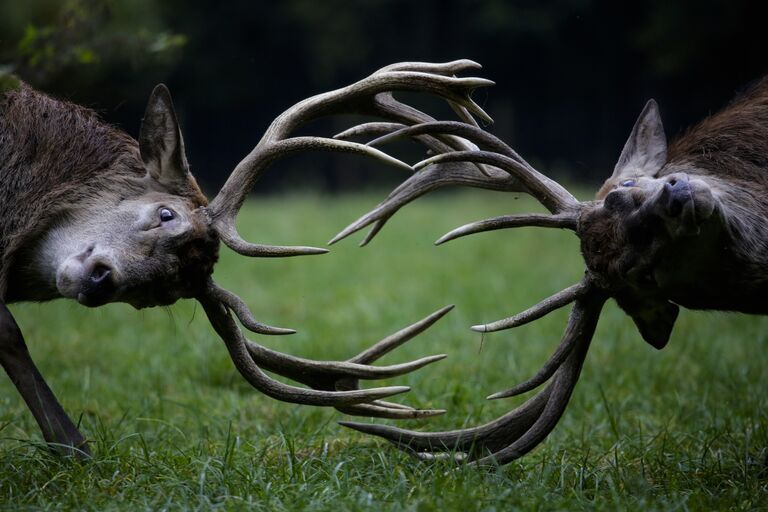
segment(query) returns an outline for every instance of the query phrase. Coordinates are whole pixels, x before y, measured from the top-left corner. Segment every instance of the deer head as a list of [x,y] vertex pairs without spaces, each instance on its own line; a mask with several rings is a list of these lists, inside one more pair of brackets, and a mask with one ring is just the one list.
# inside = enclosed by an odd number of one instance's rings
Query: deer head
[[[314,150],[365,155],[412,173],[412,167],[368,145],[319,136],[292,136],[294,131],[312,120],[333,114],[361,114],[384,119],[367,129],[389,130],[398,126],[435,121],[426,114],[394,99],[394,91],[422,92],[443,98],[466,119],[473,113],[487,120],[487,116],[469,97],[475,88],[492,84],[489,80],[454,75],[480,66],[468,60],[440,64],[404,63],[388,66],[347,87],[305,99],[278,116],[252,151],[237,165],[218,194],[208,203],[189,171],[182,136],[168,90],[161,84],[151,94],[138,142],[99,121],[92,112],[47,98],[23,85],[7,103],[4,115],[17,120],[18,147],[11,148],[10,177],[18,160],[26,163],[4,195],[13,199],[12,209],[4,209],[4,221],[13,228],[4,245],[0,270],[0,342],[13,350],[0,351],[3,366],[28,404],[46,439],[60,447],[74,447],[81,456],[87,453],[87,443],[37,371],[6,302],[71,297],[88,306],[124,301],[138,308],[171,303],[184,296],[199,301],[217,334],[222,338],[238,371],[256,388],[271,397],[293,403],[334,407],[347,414],[403,419],[443,414],[444,410],[422,410],[382,400],[410,389],[401,385],[361,390],[359,380],[388,378],[408,373],[446,357],[435,355],[400,364],[372,366],[373,362],[425,330],[452,309],[450,305],[391,335],[346,361],[314,361],[273,351],[248,339],[244,331],[268,335],[292,334],[293,330],[269,326],[256,320],[240,297],[218,286],[212,278],[220,241],[239,254],[252,257],[286,257],[326,253],[325,249],[254,244],[243,239],[235,229],[236,216],[251,188],[272,162],[295,153]],[[474,145],[458,137],[442,137],[439,147],[451,150],[475,149]],[[27,129],[45,138],[46,158],[36,156],[37,136],[24,136]],[[269,376],[266,369],[308,387],[286,384]],[[59,124],[45,120],[42,130],[38,120],[49,118],[48,109],[62,117]],[[40,116],[28,116],[32,104]]]
[[[478,332],[492,332],[524,325],[569,304],[573,305],[562,340],[550,358],[533,377],[505,391],[489,395],[489,400],[517,396],[549,382],[548,386],[517,408],[487,425],[445,432],[416,432],[390,426],[343,422],[345,426],[382,437],[422,458],[432,458],[442,451],[453,451],[456,458],[478,464],[506,464],[536,447],[557,424],[576,384],[605,300],[612,297],[631,316],[645,341],[660,349],[666,345],[680,308],[671,301],[682,282],[694,283],[697,279],[697,263],[683,265],[676,253],[682,246],[703,248],[725,233],[717,191],[706,181],[688,174],[683,164],[676,168],[667,162],[667,143],[656,103],[651,99],[640,114],[610,178],[605,183],[593,201],[580,201],[558,184],[537,171],[504,142],[478,127],[477,122],[429,122],[391,128],[384,134],[363,124],[339,136],[378,135],[368,144],[375,147],[400,137],[414,137],[437,154],[415,165],[416,173],[392,192],[382,203],[339,233],[331,244],[371,224],[373,228],[363,241],[366,245],[393,214],[412,200],[439,187],[459,185],[529,193],[547,209],[550,214],[529,214],[502,216],[465,225],[441,237],[436,244],[483,231],[530,226],[567,229],[577,233],[586,265],[584,279],[521,313],[505,319],[471,327]],[[441,144],[446,136],[459,137],[477,146],[477,150],[451,151]]]
[[137,308],[171,304],[183,297],[192,297],[204,287],[211,274],[218,255],[218,237],[202,211],[207,202],[189,170],[182,137],[168,90],[160,84],[151,94],[142,125],[139,140],[139,158],[123,158],[116,167],[137,167],[136,173],[144,176],[142,185],[136,192],[128,181],[101,194],[98,200],[87,201],[87,206],[72,207],[67,219],[49,231],[42,243],[39,259],[52,265],[56,289],[61,296],[75,299],[83,305],[94,307],[110,302],[126,302]]
[[[358,380],[387,378],[407,373],[446,357],[440,354],[397,365],[369,366],[374,361],[429,327],[451,309],[451,305],[392,335],[346,361],[312,361],[276,352],[247,339],[240,326],[254,333],[270,335],[292,334],[294,330],[275,327],[257,321],[243,301],[236,295],[218,286],[211,277],[219,241],[238,253],[249,257],[287,257],[326,253],[326,249],[261,245],[244,241],[237,232],[235,222],[238,211],[258,178],[275,161],[295,153],[313,150],[361,154],[412,172],[410,166],[366,145],[324,137],[292,136],[294,130],[319,117],[342,113],[366,114],[402,124],[429,121],[430,117],[395,100],[392,91],[423,92],[440,96],[461,110],[483,112],[470,99],[471,90],[491,83],[479,78],[456,78],[453,74],[479,66],[471,61],[457,61],[443,64],[403,63],[389,66],[352,85],[303,100],[276,118],[255,147],[236,167],[218,194],[208,204],[191,176],[184,152],[184,143],[168,91],[162,84],[151,94],[139,140],[141,158],[155,190],[141,197],[141,205],[125,200],[110,216],[121,221],[127,230],[140,227],[120,243],[148,248],[127,250],[113,246],[110,252],[95,244],[65,258],[57,270],[57,284],[64,294],[92,306],[120,300],[141,307],[171,303],[182,296],[198,299],[217,333],[222,337],[238,370],[253,386],[273,398],[296,403],[334,407],[346,413],[391,418],[412,418],[442,414],[443,410],[419,410],[380,399],[409,390],[405,387],[397,386],[360,390]],[[263,370],[275,372],[310,387],[287,385],[270,377]],[[455,139],[450,147],[467,149],[466,143]],[[153,253],[152,269],[146,269],[147,252]],[[98,234],[98,219],[87,229]],[[131,257],[117,257],[117,253],[133,253]],[[145,275],[137,279],[140,267]]]

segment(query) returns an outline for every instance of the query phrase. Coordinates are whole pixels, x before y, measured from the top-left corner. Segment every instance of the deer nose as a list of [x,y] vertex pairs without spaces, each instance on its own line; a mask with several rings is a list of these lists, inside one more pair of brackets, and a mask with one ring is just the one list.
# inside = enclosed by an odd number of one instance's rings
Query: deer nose
[[662,193],[662,202],[667,215],[671,217],[678,217],[683,211],[685,204],[692,200],[692,194],[688,179],[689,178],[684,174],[670,176],[664,185],[664,189]]
[[97,264],[92,271],[89,277],[89,281],[96,286],[99,286],[107,280],[109,280],[112,272],[106,265],[101,264]]
[[93,268],[82,286],[81,292],[78,295],[78,301],[82,304],[93,307],[102,305],[109,301],[112,297],[116,289],[112,270],[105,264],[97,263]]

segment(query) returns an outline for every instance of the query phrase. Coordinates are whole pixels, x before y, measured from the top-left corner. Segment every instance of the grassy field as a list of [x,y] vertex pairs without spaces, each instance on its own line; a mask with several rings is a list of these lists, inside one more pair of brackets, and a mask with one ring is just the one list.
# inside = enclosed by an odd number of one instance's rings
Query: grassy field
[[[667,348],[659,353],[643,342],[628,317],[610,302],[603,315],[580,381],[562,421],[544,444],[519,461],[493,472],[417,461],[382,441],[351,432],[335,424],[345,416],[333,410],[280,403],[257,393],[238,375],[199,307],[189,300],[169,308],[138,311],[120,304],[89,310],[69,302],[12,306],[38,365],[72,417],[81,419],[82,429],[93,442],[94,460],[84,464],[55,458],[41,446],[39,430],[7,378],[0,379],[0,509],[150,510],[215,509],[294,510],[660,510],[765,509],[768,502],[768,375],[768,318],[683,311]],[[483,192],[441,196],[416,203],[397,215],[370,246],[361,250],[352,239],[343,242],[328,255],[278,260],[253,260],[225,251],[214,275],[221,284],[241,295],[261,321],[300,330],[292,337],[258,338],[261,343],[293,354],[322,359],[347,358],[378,339],[450,302],[457,306],[443,321],[384,360],[390,363],[444,351],[450,358],[411,375],[385,382],[413,386],[401,400],[424,407],[446,407],[449,412],[439,418],[401,423],[417,429],[446,429],[488,421],[516,405],[520,399],[487,402],[484,397],[533,375],[557,344],[568,312],[558,311],[528,326],[483,337],[468,330],[469,325],[506,317],[579,280],[583,267],[574,235],[565,232],[529,229],[478,235],[435,248],[431,242],[451,228],[469,221],[531,207],[527,200]],[[246,238],[266,243],[321,245],[380,198],[364,195],[340,197],[293,196],[254,200],[243,210],[241,229]]]

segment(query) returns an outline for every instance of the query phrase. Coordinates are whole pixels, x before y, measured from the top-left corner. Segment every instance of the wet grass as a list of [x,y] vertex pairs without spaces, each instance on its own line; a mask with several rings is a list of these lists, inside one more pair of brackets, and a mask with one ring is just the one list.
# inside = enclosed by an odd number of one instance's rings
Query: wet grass
[[[37,427],[7,378],[0,379],[0,509],[110,509],[401,510],[663,510],[762,509],[768,501],[767,318],[683,311],[668,347],[659,353],[641,340],[630,320],[612,303],[605,309],[579,384],[561,422],[543,445],[517,462],[495,471],[419,462],[381,442],[341,428],[335,422],[346,417],[332,410],[280,403],[257,393],[238,375],[199,307],[187,300],[170,308],[136,311],[120,304],[89,310],[69,302],[12,306],[42,373],[91,441],[95,457],[85,464],[53,457],[42,445]],[[531,207],[507,194],[480,193],[439,196],[418,202],[396,216],[369,247],[360,250],[353,239],[340,243],[329,255],[279,260],[252,260],[224,251],[215,278],[246,300],[260,321],[300,329],[294,337],[258,338],[268,346],[310,358],[346,358],[380,338],[446,304],[455,303],[457,308],[438,324],[385,360],[392,362],[445,351],[449,358],[414,374],[384,382],[414,387],[402,400],[421,407],[447,407],[445,416],[404,423],[418,429],[447,429],[487,421],[516,405],[520,400],[484,401],[485,396],[529,377],[555,348],[568,312],[561,310],[531,325],[483,337],[468,330],[469,325],[505,317],[580,279],[582,270],[577,241],[570,233],[538,229],[482,234],[434,248],[431,242],[448,230],[468,221]],[[378,201],[376,196],[339,197],[291,196],[251,201],[242,215],[241,230],[248,239],[271,243],[323,245],[334,233]]]

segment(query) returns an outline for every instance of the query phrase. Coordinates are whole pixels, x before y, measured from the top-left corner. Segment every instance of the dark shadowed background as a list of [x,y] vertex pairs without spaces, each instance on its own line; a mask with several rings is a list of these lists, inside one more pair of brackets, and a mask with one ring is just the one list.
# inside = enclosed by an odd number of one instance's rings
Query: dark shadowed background
[[[146,97],[157,82],[165,82],[172,90],[183,127],[192,168],[206,189],[214,190],[259,138],[274,116],[300,99],[353,82],[388,63],[407,60],[443,61],[466,57],[484,64],[480,75],[497,81],[496,87],[477,91],[474,98],[496,119],[492,130],[548,174],[591,185],[599,183],[610,171],[635,118],[647,99],[654,96],[660,103],[668,134],[679,132],[720,107],[752,81],[768,72],[768,46],[764,30],[765,8],[758,1],[658,0],[634,3],[595,0],[517,1],[489,0],[370,0],[357,2],[301,0],[264,1],[104,0],[0,0],[0,63],[40,89],[92,107],[136,136]],[[294,159],[280,165],[257,186],[257,192],[302,188],[329,191],[360,189],[403,178],[364,159],[314,156]],[[344,126],[336,121],[315,129],[327,133]]]

